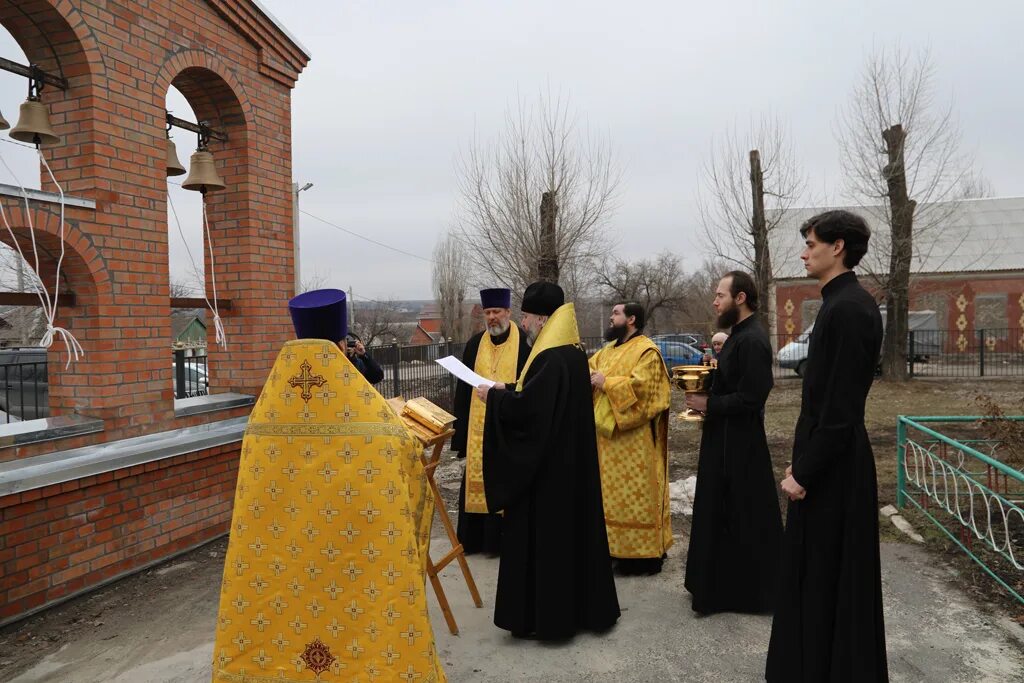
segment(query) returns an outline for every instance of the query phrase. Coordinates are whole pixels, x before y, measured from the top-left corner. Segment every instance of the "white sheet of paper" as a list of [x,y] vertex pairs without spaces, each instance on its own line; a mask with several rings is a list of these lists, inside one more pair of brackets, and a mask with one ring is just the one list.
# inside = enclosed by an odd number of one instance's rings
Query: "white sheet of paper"
[[481,385],[492,387],[496,382],[482,377],[466,366],[456,357],[450,355],[435,361],[436,362],[457,378],[473,387],[477,387]]

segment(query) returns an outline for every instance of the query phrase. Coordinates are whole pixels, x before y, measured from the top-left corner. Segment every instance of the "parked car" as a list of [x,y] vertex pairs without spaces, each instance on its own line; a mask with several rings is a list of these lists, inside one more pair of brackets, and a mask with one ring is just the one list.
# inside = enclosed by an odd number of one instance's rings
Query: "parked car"
[[[914,362],[926,362],[931,355],[941,354],[941,333],[938,329],[938,320],[935,311],[924,310],[920,311],[910,311],[908,317],[908,330],[914,333]],[[813,322],[797,339],[784,346],[778,351],[777,357],[780,368],[793,369],[800,377],[804,375],[810,339],[814,326]],[[884,306],[880,308],[884,330],[886,318],[886,311]]]
[[0,423],[49,417],[47,361],[47,349],[40,347],[0,349],[0,408],[6,415],[0,417]]
[[[206,368],[196,363],[188,363],[186,358],[186,363],[184,369],[185,373],[184,394],[186,398],[191,398],[197,396],[209,395],[209,383]],[[175,387],[175,396],[180,396],[182,392],[179,391],[177,371],[172,362],[172,373],[174,377]]]
[[662,334],[651,337],[652,340],[656,342],[662,341],[673,342],[680,342],[702,350],[709,347],[703,335],[698,333],[673,333],[671,334]]
[[683,365],[701,365],[704,355],[701,350],[689,344],[681,342],[661,340],[654,340],[661,353],[669,373],[673,367]]

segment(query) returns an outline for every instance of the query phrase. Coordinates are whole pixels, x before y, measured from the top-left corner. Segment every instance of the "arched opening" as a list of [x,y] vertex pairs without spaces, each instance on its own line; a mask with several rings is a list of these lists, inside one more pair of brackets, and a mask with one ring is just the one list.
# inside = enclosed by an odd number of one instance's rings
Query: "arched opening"
[[[0,226],[0,341],[0,424],[51,416],[51,384],[54,356],[65,351],[61,343],[54,346],[57,354],[39,345],[49,321],[43,307],[35,303],[37,294],[44,291],[52,297],[58,269],[62,298],[73,290],[82,295],[96,294],[93,268],[70,244],[71,236],[81,234],[68,218],[62,223],[58,218],[60,205],[54,194],[48,198],[38,194],[39,189],[53,193],[57,188],[34,146],[11,138],[9,129],[0,131],[0,199],[5,209],[5,220]],[[20,67],[38,66],[47,74],[65,78],[62,65],[88,62],[82,47],[67,20],[50,3],[28,0],[0,7],[0,56]],[[58,182],[65,186],[78,172],[69,170],[69,159],[78,154],[80,141],[68,142],[69,122],[66,107],[58,114],[53,105],[64,102],[68,93],[48,83],[39,92],[61,141],[44,147],[43,153]],[[0,69],[0,112],[10,127],[18,125],[21,104],[29,94],[29,79],[23,74]],[[87,314],[84,308],[73,312],[61,308],[53,324],[73,327],[66,321]],[[89,71],[79,69],[75,78],[65,81],[69,88],[88,86]],[[33,209],[26,214],[24,197],[33,197]],[[81,136],[81,124],[72,124],[73,130]],[[56,394],[66,394],[67,390],[57,386]]]
[[[187,176],[168,177],[168,268],[172,302],[171,321],[175,400],[228,390],[227,383],[218,383],[216,362],[220,349],[216,344],[216,319],[218,312],[230,343],[241,343],[240,331],[231,330],[229,311],[220,309],[218,302],[230,299],[230,284],[227,277],[231,256],[229,237],[232,229],[239,224],[237,206],[243,203],[247,189],[241,182],[247,167],[245,120],[239,99],[228,83],[209,68],[191,67],[184,69],[173,78],[166,94],[166,109],[176,117],[194,124],[202,123],[227,136],[227,141],[212,139],[209,144],[217,172],[226,185],[224,190],[203,194],[181,187]],[[170,132],[180,162],[191,171],[191,155],[198,148],[198,135],[191,131],[173,127]],[[204,229],[204,201],[209,233]],[[182,306],[181,299],[192,300]]]
[[[20,184],[29,189],[41,189],[40,162],[33,146],[10,139],[8,130],[0,131],[0,179],[0,184],[15,186]],[[0,70],[0,113],[12,127],[16,125],[20,103],[25,100],[27,93],[27,78]],[[20,64],[29,65],[29,60],[24,51],[9,31],[0,26],[0,56]]]
[[[194,300],[203,298],[205,290],[205,262],[206,242],[203,227],[203,199],[201,194],[184,189],[181,184],[187,176],[168,176],[168,262],[170,289],[174,395],[176,400],[209,394],[209,380],[208,347],[213,341],[211,313],[204,305],[182,304],[183,299]],[[187,98],[173,85],[168,88],[166,99],[166,111],[176,117],[192,123],[199,123]],[[177,158],[188,169],[189,158],[197,143],[197,134],[178,128],[170,127],[168,135],[175,147]]]

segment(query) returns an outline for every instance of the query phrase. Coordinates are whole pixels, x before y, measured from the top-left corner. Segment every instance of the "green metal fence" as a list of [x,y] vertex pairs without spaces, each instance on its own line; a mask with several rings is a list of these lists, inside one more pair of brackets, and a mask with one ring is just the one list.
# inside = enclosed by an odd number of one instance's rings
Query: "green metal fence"
[[[916,507],[994,579],[1020,602],[1024,603],[1021,586],[1024,581],[1024,473],[999,461],[1001,442],[988,439],[954,438],[939,431],[944,424],[950,429],[968,427],[988,418],[974,417],[915,417],[899,416],[897,427],[897,507],[904,508],[908,502]],[[974,551],[976,542],[1001,556],[1006,562],[987,562]],[[1001,419],[1024,421],[1024,416],[1014,416]]]

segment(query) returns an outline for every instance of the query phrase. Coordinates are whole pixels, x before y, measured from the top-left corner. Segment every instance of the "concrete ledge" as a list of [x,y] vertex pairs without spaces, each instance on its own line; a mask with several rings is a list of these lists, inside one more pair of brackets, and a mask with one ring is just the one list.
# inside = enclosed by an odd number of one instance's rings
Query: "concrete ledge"
[[0,464],[0,497],[150,462],[171,458],[197,451],[241,441],[248,420],[245,416],[138,437],[62,451]]
[[0,448],[5,448],[93,433],[102,432],[104,428],[104,421],[99,419],[72,414],[73,415],[60,416],[17,422],[0,425]]
[[182,399],[175,399],[175,417],[183,417],[239,407],[254,405],[256,399],[253,395],[229,392],[225,393]]
[[[55,204],[59,204],[61,196],[57,193],[47,192],[35,189],[25,188],[24,195],[21,187],[0,183],[0,196],[11,197],[23,201],[26,194],[30,201]],[[95,200],[64,194],[64,200],[65,206],[91,209],[96,210]]]

